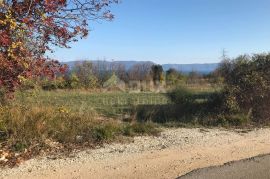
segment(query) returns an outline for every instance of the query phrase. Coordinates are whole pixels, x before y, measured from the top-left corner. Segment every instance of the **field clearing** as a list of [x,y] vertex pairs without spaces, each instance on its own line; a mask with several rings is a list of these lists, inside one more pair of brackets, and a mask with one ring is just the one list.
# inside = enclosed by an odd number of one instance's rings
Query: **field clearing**
[[[20,104],[26,104],[32,106],[49,107],[60,108],[64,108],[72,112],[78,113],[82,114],[90,110],[95,110],[101,115],[108,117],[116,117],[130,113],[133,108],[137,106],[160,106],[165,105],[172,104],[166,93],[142,92],[137,93],[123,92],[93,92],[81,90],[59,90],[49,91],[37,90],[35,91],[30,91],[18,92],[16,95],[16,101]],[[217,90],[209,85],[207,86],[203,85],[199,86],[194,85],[184,86],[194,92],[194,96],[197,101],[203,101],[208,95]]]
[[126,93],[122,92],[102,93],[94,93],[83,91],[63,91],[37,91],[36,92],[30,91],[17,94],[17,102],[24,104],[33,105],[37,105],[41,107],[49,106],[51,107],[60,108],[64,107],[73,112],[78,112],[83,113],[89,110],[95,110],[102,115],[109,117],[114,117],[119,115],[124,114],[133,107],[139,105],[165,105],[170,103],[170,101],[164,93]]

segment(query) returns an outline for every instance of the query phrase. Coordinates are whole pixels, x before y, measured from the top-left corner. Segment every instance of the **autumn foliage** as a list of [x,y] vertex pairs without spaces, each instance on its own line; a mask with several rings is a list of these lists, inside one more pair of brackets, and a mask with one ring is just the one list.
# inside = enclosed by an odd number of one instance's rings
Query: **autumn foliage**
[[0,87],[5,88],[8,92],[12,92],[20,85],[22,81],[28,78],[32,78],[45,75],[53,77],[57,73],[65,71],[65,66],[62,66],[59,62],[45,58],[45,52],[53,52],[51,47],[56,46],[68,48],[68,43],[76,41],[80,38],[87,36],[88,32],[88,24],[89,20],[100,19],[113,19],[113,15],[107,9],[111,3],[118,3],[118,0],[39,0],[4,0],[0,2],[0,65]]

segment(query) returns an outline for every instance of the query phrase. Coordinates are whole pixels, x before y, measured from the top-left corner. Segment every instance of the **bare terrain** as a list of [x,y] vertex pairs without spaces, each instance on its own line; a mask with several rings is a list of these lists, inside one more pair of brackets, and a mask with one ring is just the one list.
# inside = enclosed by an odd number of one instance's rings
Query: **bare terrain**
[[160,136],[156,137],[149,136],[135,137],[133,142],[126,144],[109,144],[94,150],[90,150],[79,152],[74,152],[73,157],[66,158],[42,157],[30,160],[24,163],[19,167],[12,169],[1,169],[0,178],[87,178],[176,178],[184,175],[196,169],[212,166],[222,165],[227,162],[234,161],[270,153],[270,129],[266,128],[249,131],[243,131],[219,129],[191,129],[181,128],[179,129],[165,129]]

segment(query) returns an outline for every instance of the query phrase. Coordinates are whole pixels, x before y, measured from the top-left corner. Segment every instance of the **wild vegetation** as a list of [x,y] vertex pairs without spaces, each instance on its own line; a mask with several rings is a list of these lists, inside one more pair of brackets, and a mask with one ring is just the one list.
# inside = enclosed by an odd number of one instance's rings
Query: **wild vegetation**
[[245,55],[234,59],[225,58],[216,71],[210,74],[201,74],[193,71],[188,74],[172,69],[164,71],[161,65],[149,63],[140,63],[128,68],[118,63],[113,63],[109,65],[101,61],[96,64],[87,61],[81,62],[72,67],[62,64],[55,60],[45,58],[45,53],[52,51],[52,46],[67,47],[70,43],[88,35],[88,20],[99,19],[113,20],[113,16],[109,10],[110,5],[119,2],[118,0],[91,0],[87,1],[73,0],[69,1],[61,0],[10,1],[0,1],[0,154],[5,153],[4,158],[0,159],[0,164],[14,165],[23,158],[49,151],[66,151],[79,147],[92,146],[116,140],[120,141],[127,137],[137,135],[158,135],[160,125],[172,126],[181,125],[190,125],[238,127],[249,126],[268,125],[270,121],[270,54]]
[[[146,123],[141,123],[134,121],[117,120],[115,116],[119,116],[119,110],[123,111],[124,109],[115,110],[114,106],[107,102],[111,102],[113,95],[103,94],[99,94],[100,100],[96,98],[97,95],[84,92],[79,93],[73,92],[45,92],[39,91],[34,93],[25,91],[16,93],[16,99],[9,103],[1,106],[0,111],[0,142],[1,150],[8,154],[5,159],[0,161],[1,164],[13,166],[22,160],[41,153],[58,153],[73,150],[74,148],[93,147],[97,145],[101,145],[105,142],[116,141],[125,141],[127,137],[131,137],[135,135],[158,135],[159,131],[158,127],[154,124],[150,122]],[[127,97],[127,95],[119,94],[119,98]],[[127,102],[123,102],[122,105]]]
[[[26,82],[16,91],[14,100],[5,100],[3,90],[0,114],[0,144],[2,148],[10,152],[9,158],[5,163],[16,164],[15,155],[25,158],[29,157],[29,153],[38,154],[43,151],[64,151],[76,147],[94,146],[104,142],[119,141],[128,136],[141,135],[158,135],[160,126],[199,126],[245,127],[267,125],[269,121],[268,105],[269,101],[269,68],[270,54],[264,54],[251,56],[241,56],[235,59],[225,59],[216,71],[208,75],[202,75],[194,73],[184,74],[173,69],[165,72],[158,66],[153,66],[148,69],[147,75],[140,77],[140,81],[149,79],[157,82],[152,84],[157,87],[163,79],[166,93],[148,90],[132,93],[128,87],[123,90],[115,89],[103,90],[107,88],[99,83],[104,76],[94,71],[90,61],[79,64],[65,76],[59,74],[55,79],[41,78]],[[129,72],[136,71],[132,67],[130,71],[123,71],[126,75],[126,85],[130,81]],[[120,78],[116,70],[111,70],[106,74]],[[69,82],[70,78],[74,78],[76,82]],[[59,86],[59,78],[62,80]]]

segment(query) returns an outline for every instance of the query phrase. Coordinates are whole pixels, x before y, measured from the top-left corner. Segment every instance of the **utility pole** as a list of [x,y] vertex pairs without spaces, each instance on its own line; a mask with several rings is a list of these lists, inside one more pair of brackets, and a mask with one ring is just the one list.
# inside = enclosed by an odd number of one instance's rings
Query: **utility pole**
[[227,60],[228,58],[227,52],[228,53],[226,49],[224,47],[222,50],[222,54],[221,58],[222,62],[223,60]]

